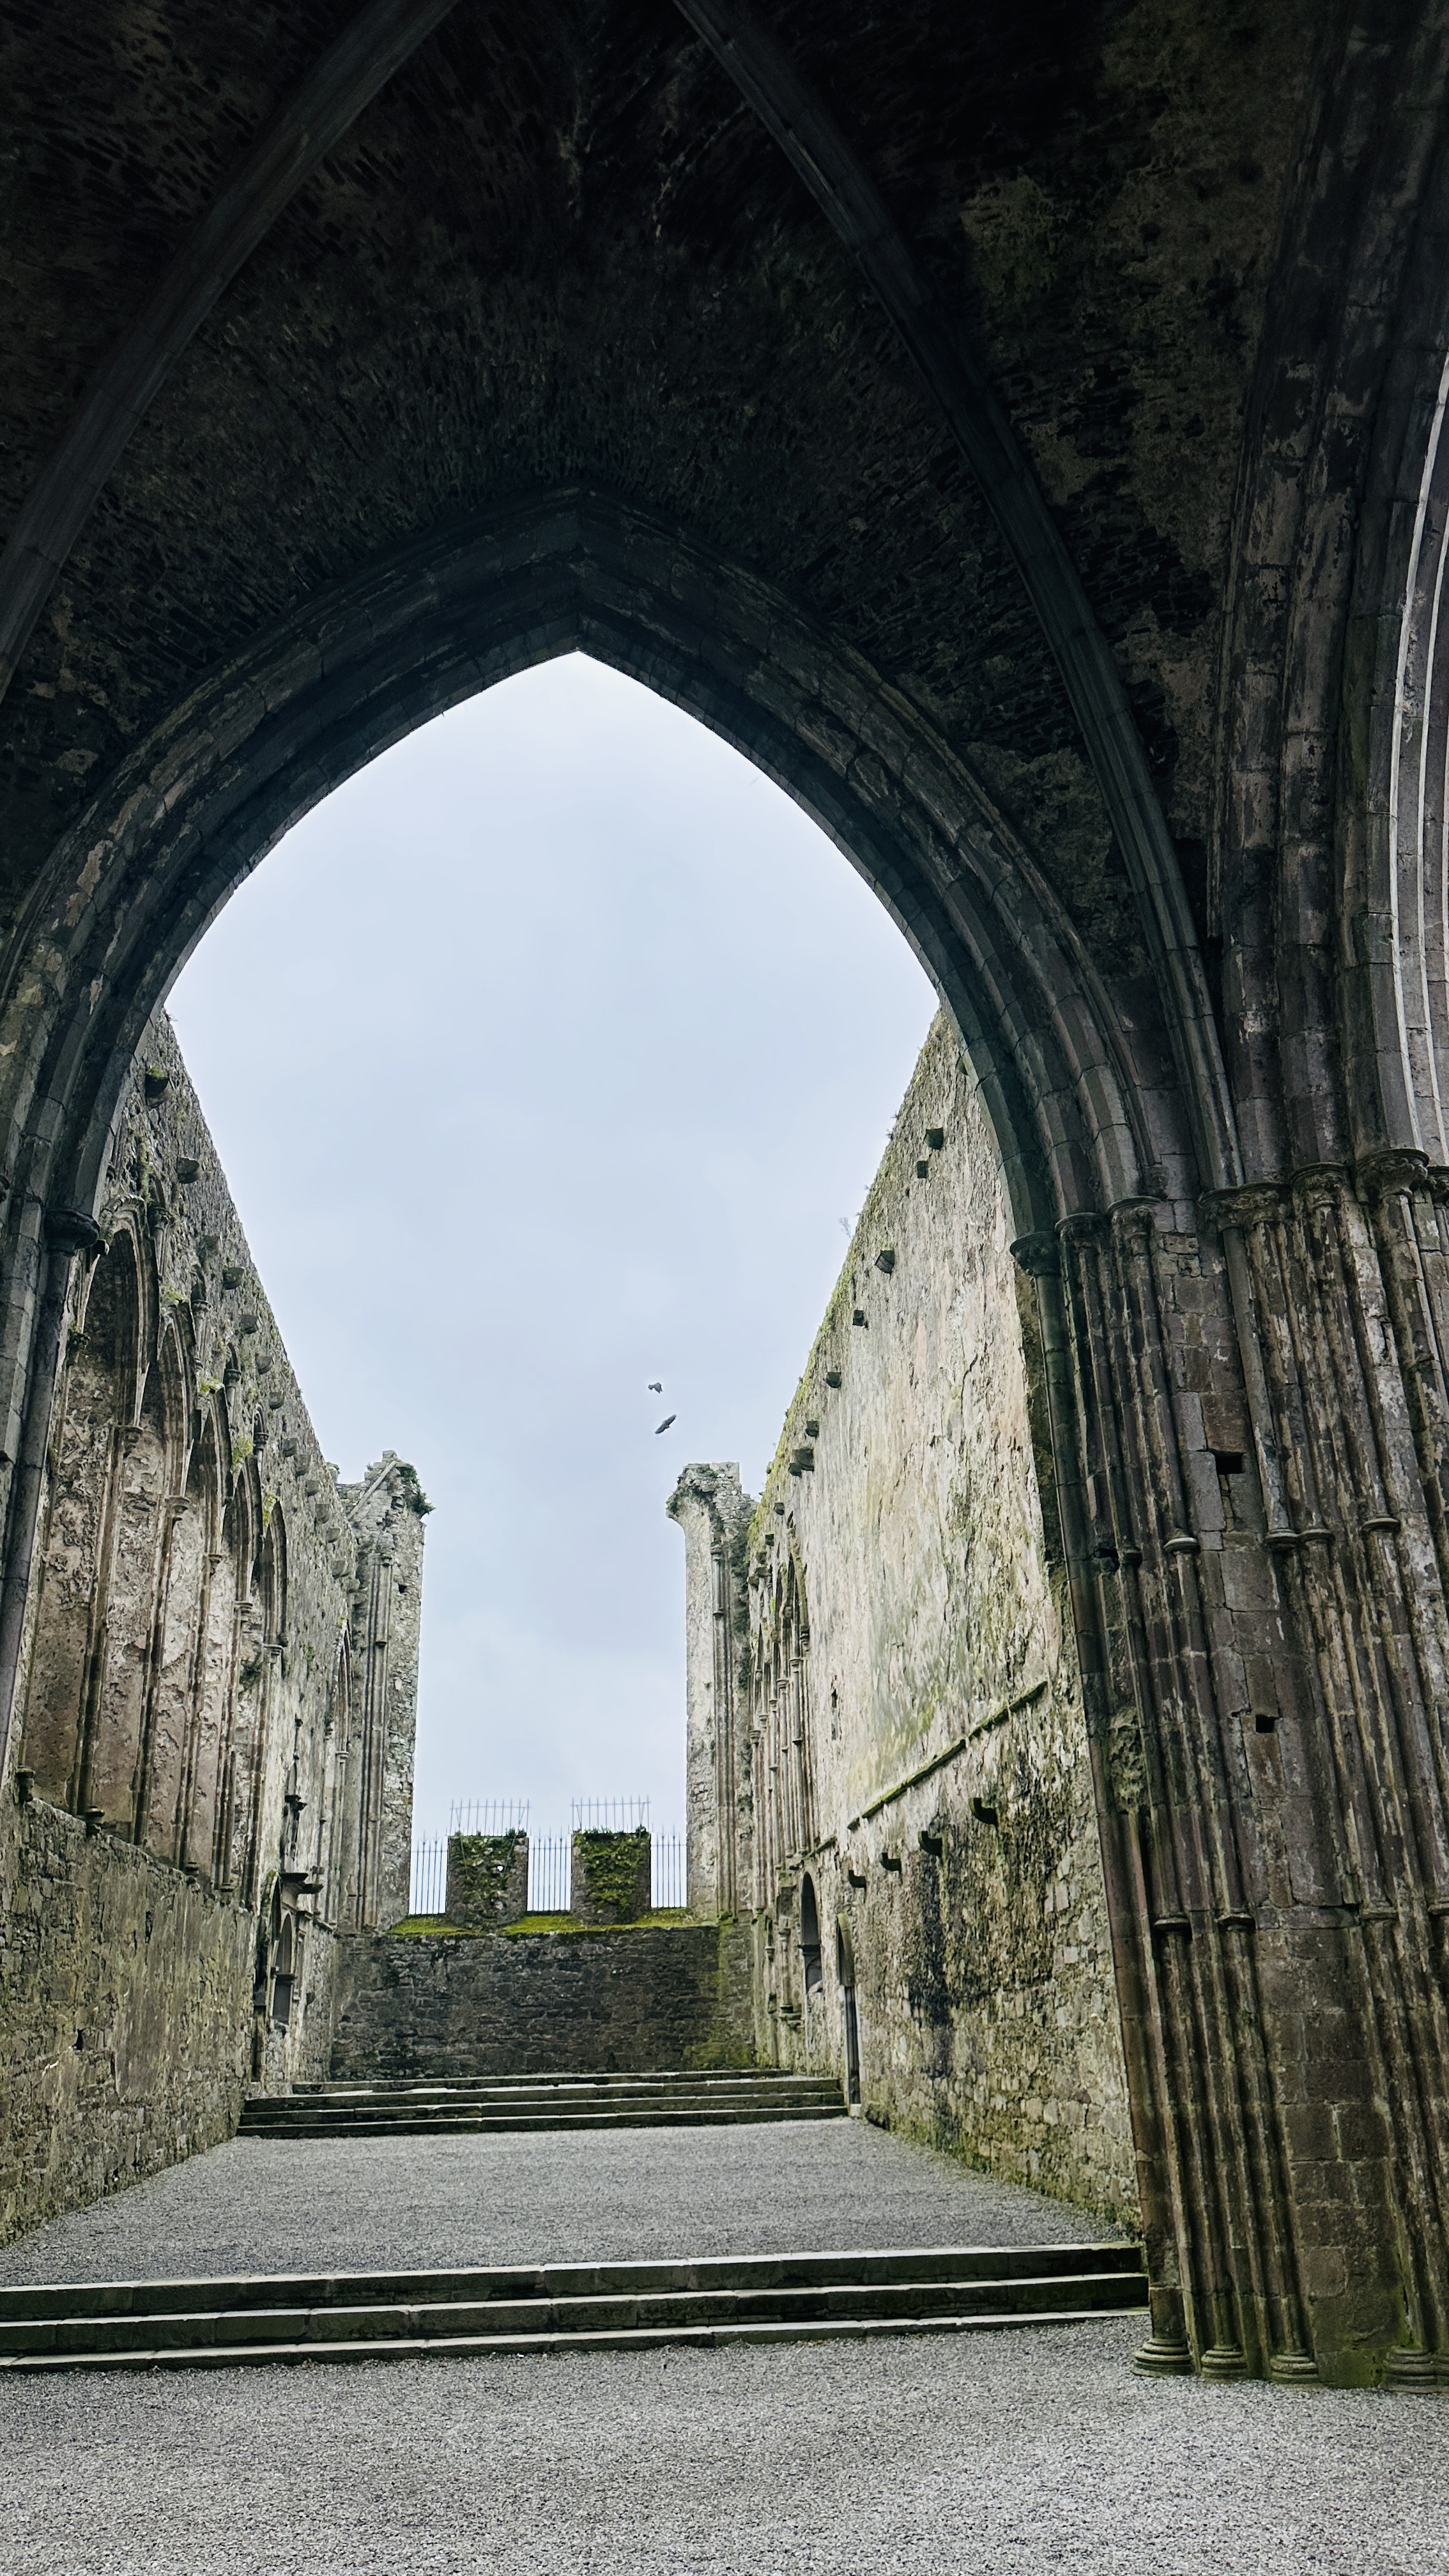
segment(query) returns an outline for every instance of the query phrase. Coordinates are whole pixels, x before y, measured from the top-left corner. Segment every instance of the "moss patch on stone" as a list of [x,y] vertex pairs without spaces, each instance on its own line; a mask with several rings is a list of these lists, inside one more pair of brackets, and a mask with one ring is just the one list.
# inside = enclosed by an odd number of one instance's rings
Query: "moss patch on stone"
[[390,1928],[386,1938],[397,1939],[564,1936],[569,1937],[590,1937],[624,1931],[646,1931],[685,1925],[690,1919],[685,1909],[657,1909],[623,1923],[589,1923],[567,1913],[539,1913],[524,1916],[508,1924],[470,1924],[432,1916],[409,1917]]

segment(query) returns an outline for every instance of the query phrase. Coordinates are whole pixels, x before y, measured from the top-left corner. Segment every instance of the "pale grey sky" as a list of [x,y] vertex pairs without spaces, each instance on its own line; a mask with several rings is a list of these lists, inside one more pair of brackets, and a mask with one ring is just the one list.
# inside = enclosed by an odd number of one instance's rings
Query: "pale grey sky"
[[571,1797],[649,1795],[660,1831],[683,1822],[682,1543],[662,1505],[686,1459],[733,1459],[756,1492],[860,1206],[935,1006],[928,980],[880,905],[814,825],[744,759],[642,687],[577,655],[518,676],[423,728],[325,801],[290,834],[234,899],[174,988],[170,1009],[324,1451],[350,1479],[388,1447],[415,1462],[429,1497],[416,1823],[440,1832],[453,1798],[530,1798],[536,1831],[566,1827]]

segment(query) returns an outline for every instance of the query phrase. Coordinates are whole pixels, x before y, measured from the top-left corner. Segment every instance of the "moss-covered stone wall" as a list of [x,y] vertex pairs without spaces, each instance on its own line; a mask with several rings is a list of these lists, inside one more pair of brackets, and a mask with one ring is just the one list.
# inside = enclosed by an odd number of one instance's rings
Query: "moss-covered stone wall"
[[523,1831],[497,1835],[459,1833],[448,1836],[445,1910],[448,1923],[470,1930],[516,1921],[528,1910],[529,1837]]
[[651,1835],[644,1829],[625,1832],[583,1830],[572,1833],[570,1911],[583,1922],[598,1924],[635,1923],[651,1909]]

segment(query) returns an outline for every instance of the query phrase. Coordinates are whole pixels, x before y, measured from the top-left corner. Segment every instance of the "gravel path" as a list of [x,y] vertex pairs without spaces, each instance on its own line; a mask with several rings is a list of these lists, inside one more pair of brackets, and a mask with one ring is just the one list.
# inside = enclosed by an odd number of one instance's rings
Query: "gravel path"
[[1137,2381],[1127,2367],[1136,2325],[1110,2322],[1067,2330],[852,2345],[229,2371],[0,2382],[0,2570],[6,2576],[364,2576],[818,2576],[1035,2576],[1040,2570],[1135,2576],[1436,2576],[1449,2569],[1449,2407],[1436,2399]]
[[1116,2233],[1099,2221],[852,2120],[697,2130],[304,2141],[239,2138],[96,2206],[57,2221],[0,2254],[0,2283],[274,2272],[345,2270],[876,2247],[1099,2241]]

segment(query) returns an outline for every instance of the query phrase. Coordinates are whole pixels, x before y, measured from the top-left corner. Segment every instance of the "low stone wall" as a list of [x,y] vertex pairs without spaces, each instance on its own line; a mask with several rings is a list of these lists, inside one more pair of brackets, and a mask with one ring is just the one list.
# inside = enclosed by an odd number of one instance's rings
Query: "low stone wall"
[[258,2021],[253,1996],[258,1926],[254,1913],[142,1850],[39,1800],[0,1809],[0,2243],[115,2191],[234,2134],[258,2049],[266,2089],[326,2073],[339,1942],[326,1926],[310,1923],[292,2030],[284,2037]]
[[752,2063],[746,1965],[729,1928],[712,1924],[642,1926],[570,1932],[375,1937],[350,1943],[331,2063],[333,2079],[377,2079],[449,2074],[483,2076],[528,2073],[630,2071]]
[[57,2214],[100,2198],[234,2132],[250,2070],[256,1919],[248,1912],[128,1843],[96,1834],[63,1810],[37,1802],[6,1816],[0,1867],[9,1883],[0,1910],[0,2240],[7,2240]]

